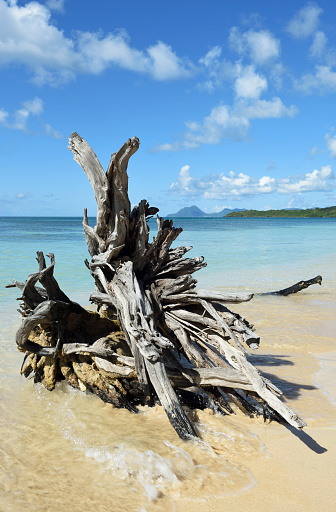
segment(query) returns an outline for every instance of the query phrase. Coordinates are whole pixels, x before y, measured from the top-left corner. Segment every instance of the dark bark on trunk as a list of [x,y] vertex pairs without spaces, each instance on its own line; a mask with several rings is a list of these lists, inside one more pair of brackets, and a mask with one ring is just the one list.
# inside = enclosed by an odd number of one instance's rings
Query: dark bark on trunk
[[321,285],[322,283],[322,277],[319,275],[314,278],[304,281],[303,280],[287,288],[272,292],[268,292],[259,294],[257,295],[275,295],[288,296],[288,295],[296,293],[305,289],[314,284],[318,284]]

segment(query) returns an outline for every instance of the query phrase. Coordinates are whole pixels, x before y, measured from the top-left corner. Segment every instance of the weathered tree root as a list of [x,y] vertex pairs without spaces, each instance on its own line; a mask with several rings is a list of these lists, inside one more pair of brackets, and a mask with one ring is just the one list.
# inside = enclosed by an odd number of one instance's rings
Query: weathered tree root
[[[126,407],[134,412],[138,404],[153,404],[157,399],[164,408],[171,423],[181,438],[187,439],[197,434],[181,405],[211,407],[215,412],[229,413],[233,412],[229,399],[248,415],[259,414],[277,419],[281,418],[293,426],[301,428],[306,424],[280,400],[281,391],[262,375],[246,358],[247,350],[258,348],[260,340],[247,320],[228,309],[227,304],[252,300],[253,294],[227,294],[197,289],[193,273],[206,265],[202,257],[184,258],[191,247],[170,248],[182,229],[173,227],[172,221],[157,217],[158,232],[153,241],[149,242],[148,218],[159,211],[144,200],[131,211],[128,196],[127,164],[130,157],[140,147],[138,138],[129,139],[117,153],[113,154],[106,174],[91,148],[77,133],[70,136],[70,149],[88,177],[95,194],[97,205],[97,222],[95,228],[89,227],[86,209],[84,215],[83,225],[91,261],[86,264],[95,282],[95,289],[90,298],[97,306],[101,314],[89,312],[70,300],[60,289],[53,275],[54,259],[51,254],[51,265],[46,267],[43,254],[38,252],[39,272],[29,276],[25,284],[13,282],[21,291],[23,321],[16,338],[19,349],[28,353],[21,370],[24,375],[34,374],[34,379],[42,382],[51,390],[57,380],[67,379],[70,385],[91,391],[117,407]],[[38,280],[43,287],[35,286]]]

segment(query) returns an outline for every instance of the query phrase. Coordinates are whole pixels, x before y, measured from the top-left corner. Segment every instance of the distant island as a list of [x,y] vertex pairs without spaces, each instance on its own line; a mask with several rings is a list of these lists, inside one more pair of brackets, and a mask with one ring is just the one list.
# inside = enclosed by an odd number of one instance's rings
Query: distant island
[[223,217],[227,215],[227,214],[244,211],[243,209],[232,209],[225,208],[219,212],[215,213],[206,213],[196,206],[193,205],[189,207],[185,207],[181,209],[176,213],[166,215],[167,218],[182,217],[194,218],[213,217]]
[[322,208],[306,209],[291,209],[271,210],[261,211],[253,210],[249,210],[233,211],[225,215],[225,217],[289,217],[293,218],[302,217],[309,218],[318,217],[331,218],[336,217],[336,205],[331,207]]

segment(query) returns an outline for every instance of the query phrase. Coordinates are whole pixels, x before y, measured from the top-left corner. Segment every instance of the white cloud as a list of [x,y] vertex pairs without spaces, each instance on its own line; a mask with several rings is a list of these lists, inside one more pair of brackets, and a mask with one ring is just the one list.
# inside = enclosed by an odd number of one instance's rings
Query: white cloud
[[235,108],[237,112],[244,118],[249,119],[247,120],[254,119],[279,118],[282,117],[294,117],[298,111],[297,107],[293,105],[289,107],[287,107],[284,105],[279,97],[275,97],[271,100],[267,100],[259,99],[255,101],[249,103],[243,102],[238,103]]
[[222,50],[220,46],[215,46],[209,50],[205,56],[200,59],[199,58],[199,63],[205,66],[206,67],[212,67],[217,64],[219,57],[221,56]]
[[269,62],[279,57],[280,53],[280,42],[272,33],[267,30],[254,30],[252,29],[242,34],[237,27],[233,27],[230,31],[229,40],[230,46],[241,55],[247,54],[256,64],[262,65]]
[[325,137],[327,145],[327,147],[330,152],[330,156],[334,158],[336,158],[336,135],[332,136],[331,134],[327,134]]
[[267,176],[263,176],[263,177],[259,179],[259,183],[261,193],[266,193],[273,192],[276,182],[275,178]]
[[322,57],[325,51],[326,46],[327,42],[327,38],[324,33],[325,32],[319,31],[317,31],[314,36],[313,42],[309,50],[309,54],[311,57],[318,58]]
[[249,78],[252,82],[247,93],[247,97],[256,97],[267,88],[267,79],[255,70],[257,65],[266,65],[272,80],[279,89],[281,85],[281,78],[284,72],[284,68],[282,64],[276,60],[280,55],[280,42],[267,30],[251,30],[241,33],[237,27],[233,27],[230,32],[229,39],[230,46],[240,55],[245,55],[251,59],[252,64],[244,65],[240,59],[234,62],[221,57],[223,49],[219,46],[215,46],[208,51],[205,56],[199,59],[200,69],[207,76],[203,83],[198,84],[198,88],[208,90],[211,92],[225,82],[232,83],[238,92],[239,95],[242,90],[242,96],[245,96],[245,91],[248,85]]
[[315,146],[310,150],[310,154],[312,155],[316,155],[325,152],[318,147],[319,146]]
[[225,209],[233,209],[231,205],[220,205],[222,206],[215,205],[215,206],[211,208],[210,212],[218,213]]
[[29,111],[23,108],[15,111],[14,116],[14,120],[11,124],[7,124],[8,127],[17,130],[25,131],[27,127],[27,124],[29,116]]
[[278,185],[277,190],[280,194],[297,193],[307,192],[312,191],[326,191],[334,189],[336,185],[335,181],[335,177],[333,173],[330,164],[321,168],[321,171],[315,170],[310,173],[308,173],[301,179],[296,180],[292,178],[286,178],[278,181]]
[[49,136],[58,140],[62,139],[64,138],[62,134],[56,130],[49,124],[45,124],[43,125],[44,127],[45,133]]
[[9,114],[3,109],[0,110],[0,123],[4,126],[8,128],[24,131],[27,129],[27,125],[30,115],[37,116],[43,112],[43,101],[37,97],[32,100],[28,100],[23,102],[22,107],[16,110],[13,115],[13,122],[8,122]]
[[[179,178],[178,176],[179,184],[184,191],[185,191],[185,195],[186,195],[190,194],[188,193],[193,190],[193,183],[194,179],[190,176],[189,171],[190,167],[189,165],[185,165],[180,169]],[[173,183],[170,188],[170,190],[174,190],[174,186],[175,184]]]
[[279,62],[272,66],[272,68],[270,72],[270,79],[276,89],[279,90],[282,88],[283,80],[286,70],[285,66],[281,63]]
[[242,66],[238,63],[234,63],[224,58],[220,59],[222,52],[221,47],[215,46],[208,51],[206,55],[199,60],[200,69],[206,76],[205,82],[197,84],[199,88],[207,90],[211,92],[216,88],[222,86],[223,82],[227,82],[232,83],[237,77]]
[[168,143],[158,144],[150,150],[153,153],[159,152],[163,151],[170,152],[180,151],[182,148],[180,142],[176,142],[174,143]]
[[27,111],[29,113],[33,115],[37,115],[43,112],[43,100],[37,97],[36,97],[32,100],[28,100],[23,102],[23,106]]
[[7,122],[8,116],[8,112],[6,111],[2,108],[0,110],[0,124],[5,124]]
[[105,70],[108,66],[115,65],[128,70],[139,72],[149,72],[151,63],[149,57],[142,52],[138,50],[131,48],[127,34],[124,30],[116,34],[109,34],[104,37],[101,33],[81,32],[77,33],[77,47],[73,52],[72,57],[77,59],[75,71],[83,73],[85,65],[87,72],[98,74]]
[[311,93],[315,91],[322,93],[327,92],[336,92],[336,72],[332,70],[330,66],[322,65],[324,66],[316,66],[316,70],[315,74],[307,74],[302,76],[299,80],[295,81],[295,87],[300,90],[306,93]]
[[[11,117],[9,113],[3,109],[0,109],[0,124],[6,128],[27,132],[28,130],[30,118],[32,116],[38,116],[43,113],[43,99],[36,97],[32,100],[28,100],[23,102],[21,107],[15,110]],[[60,139],[64,136],[49,124],[41,124],[43,131],[46,135],[50,136],[56,139]]]
[[259,179],[254,178],[243,173],[235,173],[231,170],[228,175],[213,173],[208,176],[197,178],[192,176],[189,171],[191,167],[187,166],[182,168],[176,181],[172,183],[170,190],[171,194],[208,199],[224,199],[229,197],[239,199],[244,196],[250,196],[268,194],[275,192],[282,194],[288,194],[318,191],[329,191],[336,188],[336,181],[330,165],[327,165],[318,170],[308,173],[303,177],[296,177],[292,176],[282,179],[278,179],[268,176],[263,176]]
[[298,11],[288,24],[287,30],[293,37],[298,38],[305,38],[311,36],[316,30],[318,26],[319,22],[319,16],[324,10],[318,6],[314,3],[310,3]]
[[65,0],[47,0],[46,5],[50,10],[58,11],[59,12],[63,12],[64,10],[64,6]]
[[31,193],[29,192],[20,192],[22,193],[18,193],[15,197],[17,199],[24,199],[31,198],[33,197]]
[[332,167],[331,165],[327,165],[322,167],[320,173],[320,177],[323,179],[334,179],[335,177],[332,171]]
[[[32,73],[34,82],[40,85],[47,84],[56,85],[74,79],[77,74],[84,73],[98,74],[111,66],[115,66],[135,72],[147,74],[158,80],[167,80],[187,77],[193,70],[191,65],[177,56],[170,46],[160,41],[144,50],[139,50],[131,47],[128,36],[124,30],[114,34],[107,34],[77,31],[71,38],[65,36],[64,32],[52,24],[50,8],[37,2],[30,2],[21,7],[17,3],[0,0],[0,65],[21,64],[27,67]],[[51,4],[47,4],[54,9],[62,6],[62,2],[53,0]]]
[[177,151],[185,149],[194,149],[199,147],[203,144],[219,144],[223,138],[229,138],[240,139],[246,137],[252,119],[261,119],[287,117],[294,117],[297,112],[296,106],[287,107],[283,104],[280,98],[276,97],[270,100],[265,100],[249,98],[240,98],[232,106],[224,105],[215,106],[211,111],[209,115],[204,118],[202,122],[190,121],[186,123],[187,131],[183,135],[181,140],[173,143],[166,143],[155,146],[152,151],[156,152],[161,151]]
[[156,45],[148,48],[147,51],[151,59],[150,67],[150,71],[153,77],[158,80],[167,80],[179,78],[190,75],[190,70],[185,67],[182,61],[173,51],[171,47],[160,41]]
[[185,139],[188,143],[192,142],[198,146],[202,144],[219,144],[222,138],[236,135],[239,136],[243,136],[246,132],[249,126],[249,120],[245,117],[236,114],[236,112],[231,107],[224,105],[220,105],[213,108],[208,116],[205,117],[202,123],[192,122],[186,123],[188,129],[190,130],[185,133]]
[[246,66],[242,71],[240,75],[236,80],[234,85],[237,96],[243,98],[251,98],[256,99],[260,96],[262,92],[266,90],[268,85],[266,79],[262,76],[256,73],[254,66]]

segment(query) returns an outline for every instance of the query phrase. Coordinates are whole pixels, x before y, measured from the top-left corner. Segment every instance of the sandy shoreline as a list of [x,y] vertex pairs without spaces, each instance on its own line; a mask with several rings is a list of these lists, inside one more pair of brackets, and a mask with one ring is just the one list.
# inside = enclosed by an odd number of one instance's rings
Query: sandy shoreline
[[[135,488],[138,468],[133,465],[133,459],[146,450],[168,457],[160,451],[163,439],[171,439],[172,444],[184,449],[184,444],[175,437],[163,411],[151,411],[143,418],[134,416],[125,411],[112,412],[100,402],[81,395],[50,394],[16,378],[20,357],[16,351],[8,353],[13,357],[12,372],[20,386],[23,402],[33,407],[30,418],[24,422],[26,433],[31,431],[31,437],[12,460],[24,456],[18,469],[13,469],[13,476],[19,478],[23,468],[29,468],[30,485],[11,483],[0,501],[5,510],[22,511],[20,503],[12,494],[21,489],[26,510],[45,511],[55,502],[65,512],[81,510],[80,502],[71,504],[70,496],[81,496],[100,512],[123,512],[126,506],[135,512],[224,512],[280,512],[290,510],[296,512],[328,512],[334,509],[335,496],[334,483],[336,479],[336,385],[335,381],[336,351],[313,353],[307,350],[313,338],[290,336],[293,324],[288,322],[279,335],[269,334],[269,325],[256,326],[264,336],[264,342],[260,348],[261,354],[255,356],[262,372],[277,378],[277,382],[284,391],[288,405],[309,424],[300,432],[276,423],[264,424],[261,419],[250,419],[243,415],[216,418],[211,424],[211,417],[201,416],[200,420],[218,432],[208,438],[211,446],[228,461],[228,476],[221,475],[222,468],[214,466],[208,458],[199,458],[200,453],[191,448],[189,452],[195,464],[205,464],[211,476],[201,484],[193,469],[183,477],[177,493],[169,486],[156,502],[144,497],[144,488]],[[125,440],[130,433],[135,446],[129,446],[131,459],[126,480],[117,484],[115,471],[101,465],[101,458],[107,445],[110,456],[114,457],[113,446]],[[72,439],[64,438],[64,412],[74,415],[70,431]],[[319,340],[319,346],[332,348],[333,326]],[[12,448],[18,442],[15,432],[5,427],[4,438]],[[44,407],[49,407],[55,418],[40,419],[41,425],[36,425],[36,419]],[[89,455],[92,435],[98,436],[94,443],[98,456],[97,460]],[[322,316],[312,317],[308,328],[311,336]],[[279,304],[268,306],[268,318],[272,320],[274,311],[279,311]],[[83,424],[89,404],[94,414]],[[125,420],[138,429],[125,432]],[[56,491],[47,490],[50,479],[54,480]],[[86,482],[84,493],[82,485],[89,472],[92,482]],[[35,438],[43,440],[34,445],[34,452],[30,447]],[[82,436],[83,426],[89,430],[87,438]],[[101,490],[102,495],[96,495],[97,484]],[[54,472],[55,467],[63,467],[61,472]],[[153,436],[148,440],[149,425]],[[287,305],[284,318],[289,319]],[[71,486],[68,479],[71,473]]]
[[[321,512],[334,510],[336,494],[335,488],[336,474],[336,406],[333,419],[328,414],[328,425],[320,427],[320,420],[313,421],[301,431],[274,423],[267,425],[252,420],[247,425],[245,420],[245,425],[252,434],[256,435],[265,447],[266,457],[249,457],[244,461],[243,456],[241,462],[247,465],[257,483],[249,489],[238,494],[219,498],[211,498],[204,501],[184,500],[178,504],[177,511],[181,512],[187,509],[191,512],[217,512],[221,510],[227,510],[231,512],[239,512],[247,510],[251,512],[281,512],[287,510],[295,512]],[[311,354],[320,362],[320,370],[312,376],[315,383],[326,398],[326,406],[335,406],[336,388],[335,374],[336,370],[336,351],[319,354]]]
[[191,512],[217,512],[221,510],[259,512],[267,511],[278,512],[288,510],[297,512],[330,511],[334,509],[335,503],[335,489],[334,484],[336,480],[335,447],[336,427],[322,428],[308,428],[296,435],[281,425],[272,424],[267,426],[259,425],[252,425],[249,430],[258,436],[264,443],[271,457],[249,459],[248,466],[257,481],[256,485],[249,490],[237,495],[197,502],[188,500],[178,504],[177,510],[181,512],[187,508]]

